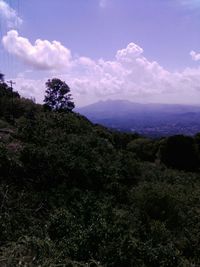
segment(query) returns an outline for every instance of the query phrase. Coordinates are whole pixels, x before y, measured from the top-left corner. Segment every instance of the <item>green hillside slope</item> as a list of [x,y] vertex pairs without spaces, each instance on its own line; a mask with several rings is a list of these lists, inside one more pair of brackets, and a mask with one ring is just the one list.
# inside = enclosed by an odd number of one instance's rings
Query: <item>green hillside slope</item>
[[200,139],[199,135],[193,137],[176,136],[166,139],[152,140],[133,134],[120,133],[111,131],[99,125],[95,125],[82,116],[72,112],[62,112],[50,111],[30,100],[21,98],[17,93],[12,97],[7,86],[0,84],[0,95],[0,266],[10,267],[17,266],[72,266],[151,267],[198,266],[200,262],[200,175],[199,171]]

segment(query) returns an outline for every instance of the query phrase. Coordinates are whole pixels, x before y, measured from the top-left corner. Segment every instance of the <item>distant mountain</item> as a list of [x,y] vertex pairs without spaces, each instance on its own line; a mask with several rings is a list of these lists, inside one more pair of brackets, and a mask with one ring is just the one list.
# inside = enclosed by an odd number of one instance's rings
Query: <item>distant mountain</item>
[[77,112],[85,116],[93,122],[101,124],[110,128],[117,129],[121,131],[136,132],[147,136],[154,137],[167,136],[177,134],[193,135],[200,131],[200,106],[185,105],[175,104],[145,104],[135,103],[125,100],[109,100],[105,101],[101,101],[88,106],[77,109]]

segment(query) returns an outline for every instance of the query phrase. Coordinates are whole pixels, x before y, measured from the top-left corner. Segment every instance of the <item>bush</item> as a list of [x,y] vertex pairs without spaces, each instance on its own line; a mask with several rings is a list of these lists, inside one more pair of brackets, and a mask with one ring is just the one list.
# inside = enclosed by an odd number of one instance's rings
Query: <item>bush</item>
[[178,135],[167,138],[163,143],[160,148],[160,159],[167,167],[188,171],[197,171],[199,167],[199,162],[200,164],[199,157],[197,147],[193,138],[187,136]]

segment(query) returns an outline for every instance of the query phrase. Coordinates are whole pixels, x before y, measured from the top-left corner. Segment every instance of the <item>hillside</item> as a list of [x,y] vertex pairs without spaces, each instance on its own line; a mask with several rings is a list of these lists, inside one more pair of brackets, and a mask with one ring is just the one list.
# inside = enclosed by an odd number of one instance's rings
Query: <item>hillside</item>
[[0,97],[0,237],[0,266],[10,267],[17,266],[66,266],[151,267],[198,266],[200,262],[200,178],[200,134],[193,137],[187,137],[180,135],[167,138],[152,140],[136,134],[120,133],[92,123],[84,117],[74,112],[63,112],[49,111],[29,100],[21,98],[18,94],[13,97],[14,107],[10,110],[11,96],[5,91]]
[[99,123],[107,127],[115,129],[122,131],[133,132],[137,132],[143,135],[151,137],[156,137],[169,136],[177,134],[194,135],[200,131],[200,106],[179,105],[165,104],[144,104],[134,103],[129,101],[123,100],[108,100],[106,101],[101,101],[85,107],[79,108],[77,111],[82,114],[95,123]]

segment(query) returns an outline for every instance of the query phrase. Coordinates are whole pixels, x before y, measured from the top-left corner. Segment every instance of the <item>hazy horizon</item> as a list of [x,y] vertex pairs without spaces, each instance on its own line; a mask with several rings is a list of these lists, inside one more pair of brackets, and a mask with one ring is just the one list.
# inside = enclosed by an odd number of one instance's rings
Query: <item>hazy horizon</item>
[[89,104],[78,106],[75,108],[77,109],[86,107],[94,105],[101,103],[108,103],[118,101],[122,102],[127,101],[127,103],[143,105],[164,105],[162,106],[168,105],[181,106],[185,106],[200,107],[200,103],[192,104],[176,103],[170,103],[154,102],[141,102],[132,100],[122,99],[111,99],[107,98],[109,99],[99,100],[97,101]]
[[141,103],[153,103],[176,104],[198,105],[200,98],[200,37],[199,33],[200,21],[200,0],[154,0],[150,1],[140,0],[76,0],[70,1],[40,0],[0,0],[0,37],[1,41],[0,50],[0,71],[6,75],[6,79],[13,79],[16,83],[15,89],[23,96],[36,98],[37,102],[42,102],[47,79],[55,77],[63,79],[69,85],[77,107],[85,106],[105,99],[123,99]]

